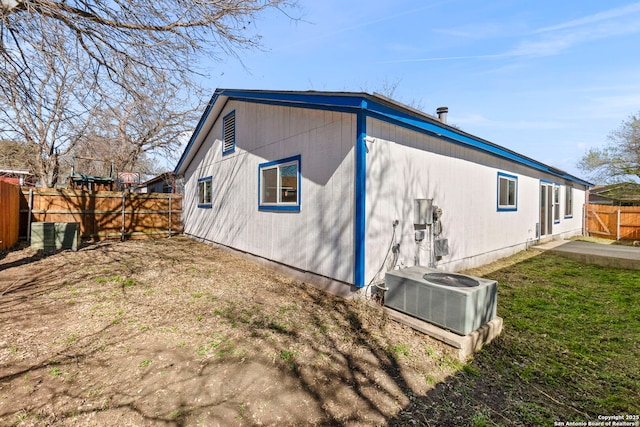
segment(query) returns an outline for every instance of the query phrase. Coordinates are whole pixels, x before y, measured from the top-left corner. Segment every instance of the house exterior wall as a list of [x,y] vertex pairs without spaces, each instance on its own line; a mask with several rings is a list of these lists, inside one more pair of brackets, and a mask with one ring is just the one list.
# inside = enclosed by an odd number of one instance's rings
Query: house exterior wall
[[[456,131],[427,116],[419,117],[383,100],[365,95],[220,90],[215,93],[175,171],[184,177],[183,221],[185,233],[200,239],[217,243],[302,270],[360,287],[383,280],[385,271],[391,268],[429,263],[426,241],[417,246],[414,237],[413,214],[414,198],[429,198],[443,211],[441,237],[449,240],[449,254],[436,261],[439,269],[457,271],[484,264],[526,248],[540,239],[564,237],[581,233],[586,182],[470,135]],[[282,159],[300,159],[300,209],[275,211],[259,202],[259,165],[273,165]],[[549,235],[539,236],[541,183],[559,188],[560,215]],[[498,209],[498,174],[505,174],[517,180],[517,207],[509,210]],[[235,146],[223,148],[223,121],[235,116]],[[211,179],[211,205],[198,207],[198,182]],[[573,186],[573,216],[565,213],[565,188],[568,184]],[[391,243],[399,246],[397,257],[391,249]]]
[[[516,163],[433,136],[369,117],[367,124],[368,144],[366,202],[367,206],[365,283],[382,281],[386,270],[392,266],[394,260],[389,248],[392,238],[400,245],[397,266],[414,266],[417,253],[422,265],[427,264],[426,241],[419,247],[415,242],[413,220],[413,203],[415,198],[427,198],[443,210],[441,238],[448,238],[449,254],[436,263],[439,269],[456,271],[484,264],[524,249],[537,238],[536,232],[540,217],[540,181],[545,180],[565,185],[556,178]],[[573,217],[564,218],[564,186],[560,192],[560,222],[553,226],[553,236],[566,236],[580,233],[582,229],[582,208],[585,198],[585,188],[573,187]],[[517,177],[517,209],[512,211],[497,211],[498,171]],[[393,220],[399,221],[394,235]]]
[[[354,213],[354,159],[356,124],[355,114],[332,111],[229,100],[225,105],[195,156],[185,170],[184,221],[185,233],[201,239],[214,242],[297,268],[348,283],[353,283]],[[300,212],[258,210],[258,184],[259,164],[282,159],[301,155]],[[222,118],[235,110],[235,151],[222,155]],[[197,197],[198,179],[212,176],[212,208],[198,208]]]

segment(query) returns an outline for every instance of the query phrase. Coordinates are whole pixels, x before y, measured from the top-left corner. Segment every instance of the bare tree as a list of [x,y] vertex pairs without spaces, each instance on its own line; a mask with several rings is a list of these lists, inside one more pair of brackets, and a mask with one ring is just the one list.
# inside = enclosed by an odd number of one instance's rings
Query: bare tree
[[[373,92],[381,95],[391,99],[396,99],[396,93],[400,86],[401,79],[397,78],[390,80],[389,78],[385,77],[378,86],[378,89],[373,91]],[[425,105],[423,100],[417,100],[415,97],[408,101],[401,98],[397,99],[397,100],[417,110],[421,111],[425,111]],[[366,84],[359,89],[365,92],[370,92]]]
[[187,83],[197,60],[196,54],[205,52],[214,57],[233,54],[239,49],[259,47],[259,36],[249,29],[258,12],[271,8],[286,9],[294,6],[295,0],[97,0],[3,0],[0,4],[0,56],[5,64],[5,70],[0,77],[0,82],[5,83],[6,79],[32,66],[28,59],[30,50],[47,55],[52,43],[63,43],[68,47],[67,54],[82,62],[88,58],[92,65],[91,76],[98,80],[105,78],[129,88],[131,84],[123,78],[125,69],[132,69],[139,76],[164,72]]
[[91,107],[96,101],[93,85],[87,84],[81,64],[71,64],[65,60],[64,56],[48,55],[41,58],[22,72],[20,85],[7,84],[0,87],[0,134],[24,144],[26,151],[32,154],[29,164],[41,186],[54,187],[60,177],[60,159],[79,144],[85,134],[93,113]]
[[623,181],[630,181],[640,182],[640,115],[630,115],[616,130],[612,131],[608,137],[608,143],[602,148],[591,148],[578,163],[578,167],[597,181],[605,183],[613,183]]
[[28,147],[23,143],[18,141],[4,140],[0,140],[0,167],[11,167],[20,169],[35,170],[33,167],[33,159],[37,156],[33,152],[33,147]]
[[[214,58],[236,54],[239,50],[260,47],[260,39],[250,24],[261,11],[274,8],[284,11],[295,5],[295,0],[58,0],[0,0],[0,137],[19,141],[36,148],[35,171],[42,185],[53,186],[59,181],[61,159],[80,149],[89,136],[121,148],[113,153],[127,153],[121,162],[123,168],[132,168],[147,153],[171,149],[177,135],[194,125],[193,101],[179,105],[171,100],[186,100],[197,88],[193,78],[199,71],[199,60],[204,55]],[[100,126],[108,122],[114,127]],[[173,98],[162,97],[163,92]]]
[[121,90],[102,101],[95,111],[94,121],[89,132],[86,136],[86,141],[82,149],[83,155],[112,159],[117,172],[133,171],[145,174],[152,174],[158,171],[152,161],[153,154],[167,159],[167,163],[172,163],[172,158],[183,140],[193,129],[192,125],[198,118],[200,113],[196,105],[189,106],[189,101],[176,87],[159,82],[139,82],[138,89],[133,93]]

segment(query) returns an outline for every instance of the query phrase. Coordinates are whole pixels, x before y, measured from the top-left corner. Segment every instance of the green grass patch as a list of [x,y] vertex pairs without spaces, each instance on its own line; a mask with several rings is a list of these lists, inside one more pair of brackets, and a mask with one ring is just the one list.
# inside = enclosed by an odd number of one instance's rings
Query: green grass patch
[[112,276],[108,278],[109,279],[100,277],[95,279],[97,283],[105,283],[108,281],[121,284],[121,286],[126,287],[132,287],[137,285],[136,281],[130,278],[125,278],[121,276],[117,275],[118,276]]
[[499,337],[480,351],[467,365],[436,351],[427,351],[429,358],[438,357],[440,366],[450,377],[436,385],[437,378],[429,373],[423,377],[427,385],[434,384],[436,390],[413,402],[393,425],[409,425],[417,413],[432,421],[430,425],[489,426],[552,426],[556,422],[575,422],[582,426],[599,420],[598,415],[639,414],[640,408],[640,271],[600,267],[582,263],[550,253],[539,253],[528,251],[466,273],[498,280],[498,315],[504,319],[504,330]]
[[137,283],[132,279],[124,279],[122,283],[124,287],[129,287],[136,286]]
[[401,355],[407,357],[411,356],[410,355],[410,350],[408,345],[400,343],[395,345],[390,345],[388,349],[391,354],[395,357],[399,357]]
[[292,306],[284,306],[280,307],[278,311],[281,316],[289,311],[296,310],[297,307],[294,305],[290,305]]
[[285,361],[287,361],[292,359],[295,357],[296,353],[295,351],[287,350],[288,349],[284,349],[280,351],[280,358]]
[[275,322],[270,322],[268,326],[268,328],[276,332],[281,333],[287,333],[288,329],[287,325],[281,323]]
[[[585,264],[550,254],[543,254],[488,275],[499,282],[499,314],[505,320],[505,330],[501,339],[506,352],[496,353],[497,348],[488,347],[487,351],[500,359],[491,362],[505,370],[513,369],[513,374],[559,402],[565,402],[568,409],[567,415],[578,412],[595,416],[599,414],[637,413],[640,407],[640,308],[640,271],[614,269]],[[520,405],[518,410],[528,422],[536,423],[550,415],[537,405]]]
[[281,360],[285,361],[290,369],[294,369],[295,367],[295,363],[294,359],[298,356],[298,352],[294,350],[282,349],[279,354]]
[[233,356],[241,353],[236,350],[233,342],[219,333],[211,333],[211,339],[207,343],[199,344],[196,349],[197,354],[202,357],[206,356],[220,358],[227,356]]

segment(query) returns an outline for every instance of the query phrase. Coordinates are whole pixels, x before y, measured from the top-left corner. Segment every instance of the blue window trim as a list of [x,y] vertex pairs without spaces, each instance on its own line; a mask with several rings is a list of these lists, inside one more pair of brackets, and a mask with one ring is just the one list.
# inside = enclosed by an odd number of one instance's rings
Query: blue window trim
[[367,127],[366,124],[367,117],[365,113],[367,105],[364,100],[361,105],[362,109],[357,115],[356,130],[356,148],[355,171],[355,222],[354,226],[355,230],[354,255],[354,285],[359,288],[365,287],[365,255],[366,233],[366,144]]
[[[502,212],[517,211],[518,203],[518,178],[517,176],[501,172],[498,172],[497,177],[497,182],[496,203],[497,211]],[[515,206],[511,207],[512,206],[506,207],[500,205],[500,177],[511,179],[515,181]]]
[[[297,155],[286,158],[259,164],[258,167],[258,211],[274,211],[295,212],[299,212],[301,203],[302,193],[302,188],[301,155]],[[281,164],[295,162],[297,162],[297,177],[298,181],[297,204],[263,205],[261,199],[262,169],[267,168]]]
[[210,188],[211,194],[210,197],[212,198],[213,194],[212,193],[213,192],[212,185],[212,176],[208,176],[208,177],[199,178],[198,181],[198,186],[197,190],[196,197],[198,201],[197,207],[200,208],[208,209],[212,208],[212,202],[208,203],[200,203],[199,200],[199,191],[200,183],[202,182],[209,181],[210,183]]
[[[226,155],[234,152],[236,147],[236,139],[235,118],[235,110],[234,110],[229,113],[223,117],[222,125],[222,155]],[[226,150],[224,149],[225,145],[225,125],[224,127],[225,122],[230,116],[234,116],[233,142],[232,146],[230,149]]]

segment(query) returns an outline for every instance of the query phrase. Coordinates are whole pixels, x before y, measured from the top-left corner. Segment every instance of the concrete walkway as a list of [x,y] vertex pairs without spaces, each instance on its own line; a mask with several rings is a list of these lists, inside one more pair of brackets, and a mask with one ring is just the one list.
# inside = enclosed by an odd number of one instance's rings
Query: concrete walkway
[[581,241],[555,240],[533,247],[533,249],[548,251],[583,262],[600,265],[607,267],[623,268],[640,270],[640,247],[615,245]]

